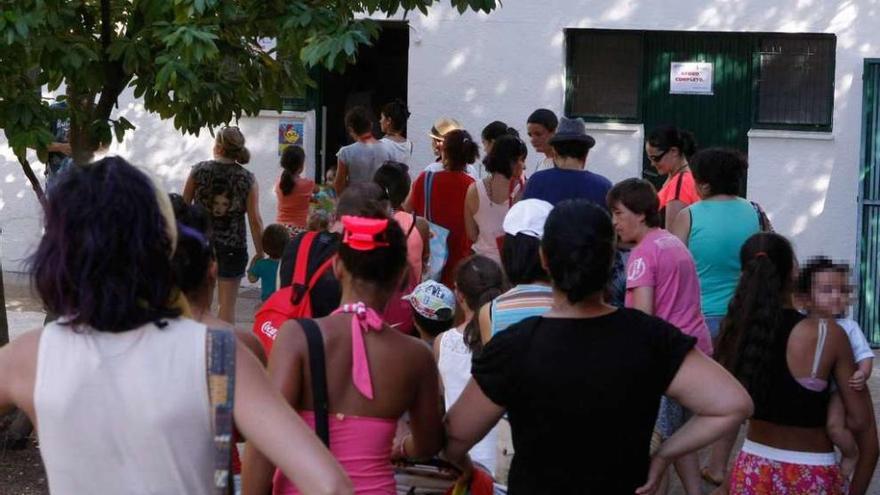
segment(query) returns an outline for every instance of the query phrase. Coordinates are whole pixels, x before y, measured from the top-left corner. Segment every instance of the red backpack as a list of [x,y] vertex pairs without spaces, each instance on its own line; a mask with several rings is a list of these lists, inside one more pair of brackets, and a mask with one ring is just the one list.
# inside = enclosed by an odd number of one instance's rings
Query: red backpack
[[310,231],[304,234],[298,247],[296,255],[292,284],[276,291],[267,299],[256,313],[253,332],[258,338],[266,351],[267,357],[271,352],[272,346],[280,328],[287,320],[312,317],[311,291],[317,282],[330,267],[335,256],[330,256],[308,277],[307,270],[311,248],[318,232]]

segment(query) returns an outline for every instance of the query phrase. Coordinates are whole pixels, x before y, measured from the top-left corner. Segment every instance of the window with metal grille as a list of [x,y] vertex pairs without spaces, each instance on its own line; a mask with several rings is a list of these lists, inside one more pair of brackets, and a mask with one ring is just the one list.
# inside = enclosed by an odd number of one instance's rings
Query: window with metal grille
[[567,75],[566,80],[566,114],[592,120],[605,120],[636,121],[640,118],[639,100],[643,47],[642,32],[603,32],[576,30],[566,30]]
[[756,62],[758,69],[755,114],[755,123],[757,127],[826,130],[831,129],[833,109],[835,51],[836,39],[834,35],[781,35],[764,37],[760,39]]

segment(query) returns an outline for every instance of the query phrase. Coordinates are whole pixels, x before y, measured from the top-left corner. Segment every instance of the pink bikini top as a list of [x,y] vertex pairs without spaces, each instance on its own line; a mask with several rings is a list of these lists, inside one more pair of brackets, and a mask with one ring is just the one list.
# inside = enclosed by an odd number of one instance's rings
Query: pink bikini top
[[[329,418],[330,434],[330,450],[351,479],[358,494],[389,495],[397,494],[392,465],[390,461],[392,444],[397,428],[397,419],[343,415],[331,413]],[[353,315],[351,322],[352,354],[352,380],[356,389],[367,398],[372,400],[374,396],[364,338],[364,334],[370,331],[383,331],[384,322],[377,312],[360,302],[344,305],[332,314],[348,313]],[[292,495],[301,493],[279,470],[275,470],[273,495]],[[315,424],[314,412],[310,411],[300,411],[301,416],[313,429]]]

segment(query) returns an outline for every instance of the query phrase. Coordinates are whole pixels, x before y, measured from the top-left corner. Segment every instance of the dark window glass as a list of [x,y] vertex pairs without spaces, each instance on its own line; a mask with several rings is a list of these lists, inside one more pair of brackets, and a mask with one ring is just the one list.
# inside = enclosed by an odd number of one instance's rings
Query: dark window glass
[[812,36],[774,36],[761,39],[758,56],[759,62],[758,90],[756,123],[774,125],[817,126],[830,126],[832,121],[834,78],[835,37],[831,35]]
[[643,46],[641,33],[592,32],[573,30],[567,30],[568,85],[566,103],[567,114],[574,116],[636,120],[639,116],[639,94]]

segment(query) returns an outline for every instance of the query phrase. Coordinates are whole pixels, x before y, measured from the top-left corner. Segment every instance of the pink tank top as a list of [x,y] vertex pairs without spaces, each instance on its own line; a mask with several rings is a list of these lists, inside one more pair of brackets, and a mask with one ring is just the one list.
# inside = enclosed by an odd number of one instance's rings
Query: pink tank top
[[[330,441],[330,450],[352,481],[357,494],[377,495],[396,494],[396,487],[393,468],[390,459],[393,439],[397,429],[397,421],[392,419],[351,416],[331,414],[329,419]],[[283,474],[280,470],[275,470],[273,495],[293,495],[301,493]],[[303,411],[299,414],[309,426],[314,428],[314,413],[310,411]]]
[[309,207],[315,183],[310,179],[298,177],[295,181],[294,187],[286,197],[281,190],[279,182],[275,183],[275,191],[278,204],[276,221],[281,224],[288,225],[300,228],[306,228],[307,226],[309,211]]
[[422,272],[422,255],[424,244],[420,233],[416,228],[413,214],[398,210],[393,216],[407,237],[407,262],[409,271],[406,283],[394,293],[390,299],[382,316],[385,322],[394,328],[406,334],[414,334],[412,308],[410,303],[401,299],[405,295],[410,294],[415,287],[420,283]]
[[484,180],[478,180],[475,184],[479,200],[479,207],[473,218],[479,229],[478,237],[472,246],[474,253],[488,257],[500,263],[500,256],[498,238],[504,235],[502,225],[505,217],[510,208],[510,200],[505,201],[501,204],[493,203],[489,197]]

